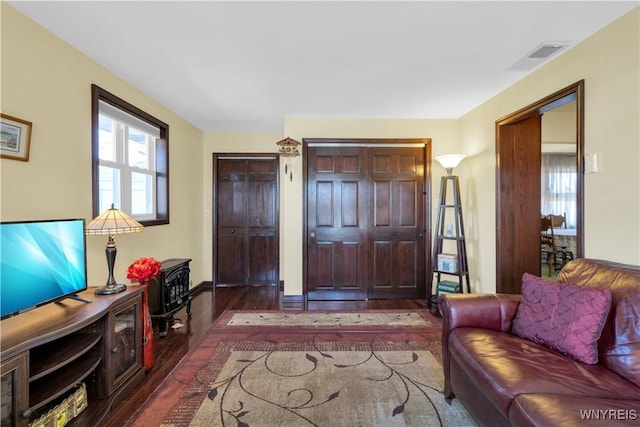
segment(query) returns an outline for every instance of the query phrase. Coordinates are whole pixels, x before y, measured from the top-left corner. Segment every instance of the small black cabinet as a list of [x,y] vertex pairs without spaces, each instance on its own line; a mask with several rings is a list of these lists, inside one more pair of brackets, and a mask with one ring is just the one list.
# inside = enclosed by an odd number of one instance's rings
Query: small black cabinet
[[173,258],[161,261],[161,274],[155,279],[150,281],[148,286],[148,302],[151,318],[159,319],[159,334],[162,338],[167,335],[167,318],[171,316],[186,305],[187,315],[191,319],[191,297],[189,292],[190,274],[189,264],[192,259],[185,259]]

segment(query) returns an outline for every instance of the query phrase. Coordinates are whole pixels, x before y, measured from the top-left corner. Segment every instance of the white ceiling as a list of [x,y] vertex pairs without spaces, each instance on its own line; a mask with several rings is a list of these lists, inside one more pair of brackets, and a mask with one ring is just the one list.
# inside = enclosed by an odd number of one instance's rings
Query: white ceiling
[[8,1],[11,5],[108,69],[204,131],[282,131],[284,116],[319,116],[373,118],[458,118],[531,72],[508,70],[543,42],[570,42],[573,46],[640,4],[636,1],[461,2],[457,1],[372,2],[310,1],[267,2],[175,1],[43,1]]

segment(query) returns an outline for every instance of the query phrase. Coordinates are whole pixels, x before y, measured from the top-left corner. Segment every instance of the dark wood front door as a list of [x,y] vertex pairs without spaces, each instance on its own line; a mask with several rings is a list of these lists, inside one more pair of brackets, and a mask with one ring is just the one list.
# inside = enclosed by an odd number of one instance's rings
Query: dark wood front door
[[333,300],[366,299],[367,291],[367,250],[366,245],[368,218],[367,150],[357,147],[328,147],[324,148],[310,148],[308,154],[308,217],[307,221],[308,235],[307,256],[308,289],[307,298],[313,300]]
[[424,298],[425,286],[425,241],[424,147],[382,147],[353,145],[325,146],[311,144],[306,149],[307,180],[306,257],[306,287],[308,300],[341,300],[375,298]]
[[214,205],[215,209],[214,264],[215,285],[269,285],[278,283],[278,182],[278,161],[275,156],[271,157],[240,158],[228,155],[226,157],[214,155]]

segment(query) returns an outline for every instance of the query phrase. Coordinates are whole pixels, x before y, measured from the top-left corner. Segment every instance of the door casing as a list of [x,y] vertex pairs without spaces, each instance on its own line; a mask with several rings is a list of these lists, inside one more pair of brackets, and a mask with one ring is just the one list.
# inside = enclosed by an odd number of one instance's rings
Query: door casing
[[[540,165],[541,159],[541,141],[539,135],[536,141],[528,141],[538,146],[522,148],[521,152],[533,157],[517,156],[507,150],[507,157],[503,157],[507,146],[514,133],[525,131],[524,124],[529,117],[538,116],[569,101],[576,100],[577,109],[576,122],[577,185],[576,189],[577,217],[576,258],[583,258],[584,203],[584,80],[580,80],[540,100],[502,118],[497,120],[495,126],[496,132],[496,292],[501,293],[521,293],[521,279],[524,272],[539,275],[540,269],[539,251],[540,207],[540,191],[529,194],[523,194],[523,185],[512,188],[507,192],[501,191],[510,181],[517,183],[511,175],[514,170],[536,172],[527,167],[528,161]],[[537,206],[535,213],[519,218],[518,224],[512,224],[510,213],[514,207],[522,205]],[[537,253],[537,264],[525,260]],[[538,166],[536,182],[540,182],[540,171]],[[535,230],[537,238],[531,239],[531,230]],[[511,167],[502,167],[505,160]],[[511,164],[508,159],[509,155],[513,155]],[[530,175],[525,181],[533,179]],[[525,246],[520,242],[528,242]],[[522,262],[514,263],[514,259]]]

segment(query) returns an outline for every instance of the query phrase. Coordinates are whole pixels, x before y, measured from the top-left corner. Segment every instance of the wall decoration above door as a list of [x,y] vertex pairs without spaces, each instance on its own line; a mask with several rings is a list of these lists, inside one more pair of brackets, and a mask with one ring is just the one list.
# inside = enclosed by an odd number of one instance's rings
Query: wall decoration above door
[[281,140],[276,143],[279,148],[278,152],[280,156],[285,158],[285,163],[284,172],[285,176],[288,176],[291,182],[293,173],[292,166],[290,158],[300,156],[300,152],[298,151],[298,147],[301,143],[289,137]]

